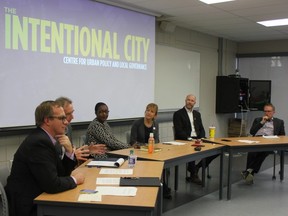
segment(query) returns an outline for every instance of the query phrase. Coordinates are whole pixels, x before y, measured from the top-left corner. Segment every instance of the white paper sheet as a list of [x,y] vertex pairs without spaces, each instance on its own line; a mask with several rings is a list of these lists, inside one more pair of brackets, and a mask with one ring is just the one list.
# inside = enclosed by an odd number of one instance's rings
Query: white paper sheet
[[89,167],[119,167],[123,164],[125,160],[122,158],[120,158],[116,161],[104,161],[106,160],[100,161],[96,160],[94,161],[95,160],[90,161],[87,165]]
[[255,143],[259,143],[259,141],[247,140],[236,140],[239,142],[247,143],[251,144]]
[[97,186],[96,189],[100,194],[105,195],[123,196],[136,196],[137,188],[135,187],[120,187],[102,186]]
[[80,194],[78,198],[78,202],[79,201],[91,202],[102,201],[102,197],[100,193],[98,192],[99,193],[91,194]]
[[263,134],[263,138],[272,139],[279,138],[277,135],[265,136]]
[[104,178],[100,177],[99,179],[99,176],[96,180],[96,184],[99,185],[119,185],[120,183],[120,178]]
[[132,175],[133,173],[133,169],[120,169],[106,168],[102,168],[99,173],[100,174],[110,174],[125,175]]
[[174,141],[170,141],[168,142],[163,142],[163,144],[177,145],[185,145],[186,143]]

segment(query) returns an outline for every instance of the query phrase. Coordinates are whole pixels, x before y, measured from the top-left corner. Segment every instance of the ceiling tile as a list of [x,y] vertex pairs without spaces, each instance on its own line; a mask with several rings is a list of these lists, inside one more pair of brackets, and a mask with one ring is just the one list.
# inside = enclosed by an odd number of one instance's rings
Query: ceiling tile
[[186,28],[204,33],[237,41],[246,41],[288,39],[287,30],[288,32],[288,25],[280,28],[272,28],[263,27],[255,22],[272,19],[287,18],[288,16],[288,0],[237,0],[230,2],[208,5],[197,0],[111,0],[106,2],[113,2],[123,4],[148,11],[157,12],[157,14],[162,14],[163,16],[157,18],[158,21],[168,21],[178,26]]

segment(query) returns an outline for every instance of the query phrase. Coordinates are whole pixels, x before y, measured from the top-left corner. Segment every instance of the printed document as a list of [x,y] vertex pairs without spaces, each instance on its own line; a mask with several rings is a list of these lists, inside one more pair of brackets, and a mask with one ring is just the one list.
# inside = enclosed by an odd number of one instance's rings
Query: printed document
[[123,196],[136,196],[137,188],[135,187],[120,187],[102,186],[97,186],[96,189],[100,194],[105,195]]
[[122,169],[106,168],[102,168],[99,173],[100,174],[110,174],[125,175],[132,175],[133,173],[133,169]]

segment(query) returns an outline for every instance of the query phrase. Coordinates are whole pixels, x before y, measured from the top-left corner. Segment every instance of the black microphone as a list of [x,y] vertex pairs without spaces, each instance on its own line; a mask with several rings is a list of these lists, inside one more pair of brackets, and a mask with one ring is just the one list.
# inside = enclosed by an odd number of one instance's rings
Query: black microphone
[[154,122],[153,120],[152,125],[153,133],[156,129]]

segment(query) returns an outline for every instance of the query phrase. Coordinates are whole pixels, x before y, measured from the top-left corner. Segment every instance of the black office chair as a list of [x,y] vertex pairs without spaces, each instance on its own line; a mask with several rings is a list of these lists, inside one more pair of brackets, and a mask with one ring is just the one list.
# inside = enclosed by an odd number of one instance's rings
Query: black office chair
[[10,172],[8,168],[5,166],[1,166],[0,169],[0,195],[2,202],[2,215],[5,216],[9,216],[8,204],[8,200],[4,188],[5,187],[7,182],[7,178]]

